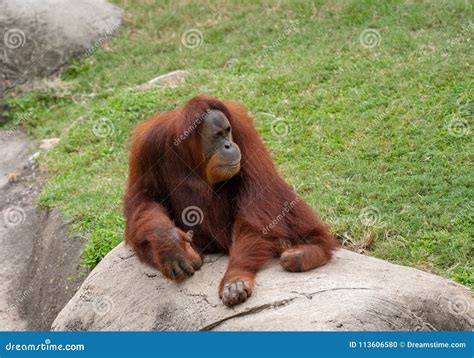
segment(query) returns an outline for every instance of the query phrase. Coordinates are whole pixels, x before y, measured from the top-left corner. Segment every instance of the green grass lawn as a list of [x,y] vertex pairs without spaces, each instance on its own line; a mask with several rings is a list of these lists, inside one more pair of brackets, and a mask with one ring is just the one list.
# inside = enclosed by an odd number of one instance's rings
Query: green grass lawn
[[[116,36],[91,55],[76,60],[61,75],[61,80],[8,100],[14,117],[36,139],[62,137],[55,150],[40,156],[40,161],[49,178],[40,199],[40,206],[58,208],[73,225],[74,232],[90,238],[83,251],[84,265],[91,267],[122,240],[124,225],[121,201],[125,186],[131,129],[139,122],[157,112],[173,109],[199,93],[243,102],[253,114],[259,131],[270,150],[281,173],[322,216],[349,248],[397,263],[437,273],[473,287],[474,188],[472,132],[473,120],[473,66],[474,22],[472,1],[459,0],[419,1],[267,1],[258,5],[254,1],[184,2],[132,1],[116,1],[125,11],[124,25]],[[159,88],[141,92],[133,88],[156,76],[177,69],[186,69],[191,73],[185,84],[177,88]],[[195,28],[203,34],[202,45],[187,49],[182,43],[182,33]],[[373,29],[373,37],[364,38],[368,29]]]

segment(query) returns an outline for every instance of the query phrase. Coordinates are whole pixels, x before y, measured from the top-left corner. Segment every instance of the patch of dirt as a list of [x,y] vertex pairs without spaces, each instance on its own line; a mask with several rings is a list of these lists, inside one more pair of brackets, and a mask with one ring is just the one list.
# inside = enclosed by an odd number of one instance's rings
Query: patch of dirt
[[80,266],[80,252],[85,240],[81,238],[72,239],[68,237],[68,229],[56,212],[39,210],[35,204],[42,182],[35,162],[32,158],[33,148],[28,142],[24,134],[19,131],[0,131],[0,216],[0,330],[49,330],[53,320],[79,287],[85,277]]
[[79,288],[88,273],[80,265],[80,252],[86,240],[81,237],[68,237],[68,227],[62,222],[58,213],[53,211],[44,211],[39,214],[39,225],[33,245],[32,253],[29,262],[22,275],[17,292],[26,292],[31,293],[20,307],[20,315],[25,318],[28,324],[28,329],[35,330],[49,330],[57,315]]

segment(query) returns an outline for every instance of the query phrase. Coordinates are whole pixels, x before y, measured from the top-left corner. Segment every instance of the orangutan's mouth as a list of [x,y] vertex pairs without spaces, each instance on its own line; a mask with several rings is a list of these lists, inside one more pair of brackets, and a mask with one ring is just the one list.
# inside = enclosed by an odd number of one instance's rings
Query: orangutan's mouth
[[240,167],[240,161],[230,164],[222,165],[223,168],[228,169],[236,169]]

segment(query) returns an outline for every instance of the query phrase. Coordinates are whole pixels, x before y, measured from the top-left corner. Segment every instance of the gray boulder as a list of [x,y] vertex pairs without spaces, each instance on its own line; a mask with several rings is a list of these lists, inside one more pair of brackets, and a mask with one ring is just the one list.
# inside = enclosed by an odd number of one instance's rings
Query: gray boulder
[[140,85],[134,88],[140,91],[145,91],[157,87],[162,86],[177,87],[185,83],[185,80],[189,73],[188,71],[180,70],[176,70],[156,77],[149,81],[144,84]]
[[42,77],[52,74],[68,61],[71,56],[78,55],[89,55],[113,35],[121,24],[122,12],[119,8],[104,0],[83,0],[79,1],[69,0],[0,0],[0,97],[6,90],[35,77]]
[[117,247],[93,270],[80,289],[58,316],[52,326],[52,330],[78,331],[129,330],[148,331],[187,330],[192,331],[205,330],[276,330],[340,331],[347,330],[403,330],[407,331],[424,330],[472,330],[474,321],[474,308],[472,296],[467,288],[449,280],[411,268],[399,266],[374,258],[343,250],[338,251],[332,263],[307,273],[290,273],[283,270],[275,260],[257,275],[257,285],[252,297],[246,302],[233,308],[227,308],[221,302],[217,293],[217,287],[226,267],[227,256],[207,256],[202,268],[194,276],[179,284],[165,280],[158,271],[140,264],[134,253],[122,243]]

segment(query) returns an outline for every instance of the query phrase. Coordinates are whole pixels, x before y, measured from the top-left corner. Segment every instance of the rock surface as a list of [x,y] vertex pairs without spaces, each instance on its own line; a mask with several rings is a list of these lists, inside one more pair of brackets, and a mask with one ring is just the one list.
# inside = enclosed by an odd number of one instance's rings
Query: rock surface
[[37,196],[41,188],[41,179],[38,174],[35,161],[31,159],[34,146],[29,143],[23,133],[17,130],[0,130],[0,303],[0,330],[47,330],[58,313],[77,290],[84,279],[80,276],[80,252],[85,240],[80,238],[73,240],[68,237],[68,230],[57,213],[39,210],[36,205]]
[[33,235],[24,235],[38,224],[36,216],[30,214],[35,211],[33,207],[23,205],[17,201],[14,206],[11,199],[12,195],[18,196],[25,190],[23,188],[13,193],[8,178],[21,169],[20,163],[27,163],[30,150],[29,146],[22,133],[15,131],[0,131],[0,151],[1,155],[0,166],[0,282],[0,330],[25,330],[28,323],[22,319],[19,312],[22,300],[28,292],[14,290],[14,286],[19,279],[19,275],[32,252]]
[[329,265],[307,273],[287,273],[275,261],[258,274],[256,288],[252,297],[244,304],[231,308],[224,307],[217,295],[217,287],[226,267],[227,260],[226,256],[207,256],[202,268],[194,276],[179,284],[167,281],[155,270],[141,264],[133,253],[122,243],[117,247],[93,270],[80,289],[58,316],[52,326],[54,330],[78,331],[87,330],[191,330],[277,330],[342,330],[471,330],[474,322],[474,304],[469,290],[463,286],[443,278],[411,268],[399,266],[371,257],[364,256],[345,250],[340,250]]
[[171,72],[158,76],[147,82],[134,88],[140,91],[145,91],[159,86],[163,86],[176,87],[185,83],[186,78],[189,74],[189,71],[179,70]]
[[81,54],[88,55],[94,51],[114,34],[121,23],[122,13],[120,9],[104,0],[83,0],[79,1],[69,0],[0,0],[0,96],[8,89],[33,77],[42,77],[52,74],[68,61],[71,56]]
[[48,138],[50,139],[45,139],[40,142],[39,148],[46,151],[50,150],[59,143],[60,139],[61,138]]

